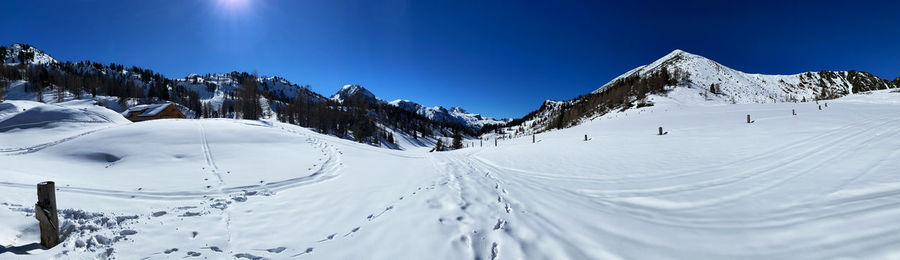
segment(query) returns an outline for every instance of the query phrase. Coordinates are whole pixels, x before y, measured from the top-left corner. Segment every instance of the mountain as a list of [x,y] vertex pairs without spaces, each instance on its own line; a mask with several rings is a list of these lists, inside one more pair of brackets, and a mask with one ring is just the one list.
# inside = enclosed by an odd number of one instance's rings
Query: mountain
[[6,64],[18,64],[22,63],[34,65],[54,64],[59,62],[51,56],[36,48],[30,45],[17,43],[10,46],[0,46],[0,59]]
[[359,85],[352,85],[348,84],[343,86],[339,91],[329,98],[335,101],[342,102],[348,101],[351,99],[358,98],[363,100],[368,103],[373,104],[384,103],[384,101],[378,98],[371,92],[363,87]]
[[[106,65],[91,61],[61,62],[33,46],[22,43],[0,48],[0,101],[4,98],[54,103],[60,103],[72,100],[93,100],[106,107],[120,112],[133,105],[174,102],[187,117],[260,119],[275,120],[312,128],[320,132],[375,145],[397,149],[402,149],[395,140],[418,146],[429,146],[435,142],[437,136],[450,136],[458,133],[467,136],[476,136],[484,125],[506,122],[491,119],[459,109],[444,110],[439,107],[407,110],[387,103],[359,85],[347,85],[329,98],[277,76],[260,76],[243,72],[233,72],[221,74],[190,74],[182,78],[168,78],[149,69],[112,63]],[[348,102],[358,97],[364,102]]]
[[487,125],[502,125],[511,121],[513,119],[496,119],[488,117],[484,117],[479,114],[470,113],[459,107],[451,107],[449,110],[441,106],[427,107],[411,101],[398,99],[387,103],[405,110],[415,112],[428,118],[440,122],[458,123],[468,127],[474,130],[479,130]]
[[445,123],[453,123],[462,125],[476,132],[487,125],[500,125],[508,123],[512,119],[496,119],[488,117],[484,117],[479,114],[474,113],[470,113],[459,107],[452,107],[449,110],[441,106],[428,107],[409,100],[398,99],[390,102],[386,102],[365,88],[359,85],[345,85],[329,98],[341,103],[350,101],[356,99],[362,100],[372,105],[386,104],[400,108],[404,110],[416,113],[436,122]]
[[681,104],[733,104],[795,102],[802,102],[831,99],[858,92],[900,87],[900,77],[890,81],[862,71],[830,71],[808,72],[790,75],[774,75],[752,74],[734,70],[707,58],[680,50],[676,50],[647,65],[637,67],[611,80],[593,92],[565,101],[546,100],[540,108],[519,119],[513,120],[507,127],[507,131],[528,132],[536,132],[569,127],[616,110],[634,109],[654,105],[653,97],[665,98]]

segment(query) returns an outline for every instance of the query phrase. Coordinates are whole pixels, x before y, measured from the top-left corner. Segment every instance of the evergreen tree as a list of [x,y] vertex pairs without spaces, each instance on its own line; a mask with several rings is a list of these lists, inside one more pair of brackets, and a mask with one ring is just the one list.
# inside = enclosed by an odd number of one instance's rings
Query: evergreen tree
[[459,149],[463,148],[462,141],[462,137],[459,131],[455,131],[453,135],[453,139],[452,148],[455,149]]
[[436,145],[433,151],[443,151],[444,149],[443,143],[442,142],[440,138],[438,138],[437,141]]

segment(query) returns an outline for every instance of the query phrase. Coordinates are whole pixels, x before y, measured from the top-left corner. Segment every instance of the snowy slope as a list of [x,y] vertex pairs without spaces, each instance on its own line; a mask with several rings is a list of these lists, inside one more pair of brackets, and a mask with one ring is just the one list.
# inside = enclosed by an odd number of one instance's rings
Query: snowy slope
[[449,110],[441,106],[427,107],[411,101],[398,99],[387,103],[405,110],[415,112],[437,122],[443,122],[458,123],[476,130],[481,129],[483,126],[491,124],[504,124],[510,121],[512,119],[496,119],[488,117],[484,117],[479,114],[471,113],[459,107],[451,107]]
[[[637,67],[613,79],[593,92],[568,101],[545,101],[539,109],[524,117],[515,125],[503,130],[505,134],[521,127],[525,133],[540,132],[561,127],[553,124],[564,113],[569,120],[573,117],[580,117],[574,124],[619,109],[629,109],[654,103],[637,96],[665,96],[678,103],[702,105],[792,102],[801,102],[836,98],[853,93],[894,88],[900,88],[900,78],[890,81],[865,72],[855,71],[830,71],[808,72],[791,75],[769,75],[744,73],[727,67],[704,57],[679,50],[675,50],[649,64]],[[610,103],[604,95],[623,95],[623,88],[626,95],[624,104]],[[661,75],[668,75],[672,83],[652,80]],[[658,87],[663,93],[648,92],[647,87]],[[599,103],[592,106],[584,106],[588,103]],[[617,97],[610,101],[621,102]],[[609,104],[611,108],[601,108]],[[643,80],[643,85],[637,86]],[[568,127],[568,123],[561,126]]]
[[353,85],[349,84],[343,86],[334,94],[329,98],[338,102],[344,102],[348,101],[352,98],[359,98],[369,103],[373,104],[384,103],[385,101],[377,97],[372,93],[370,91],[359,85]]
[[[209,104],[214,110],[221,110],[223,103],[226,102],[227,96],[241,88],[241,79],[250,76],[245,73],[232,72],[223,74],[214,74],[202,75],[192,74],[180,79],[176,79],[177,85],[183,86],[198,93],[202,103]],[[284,78],[273,76],[264,76],[256,78],[260,91],[271,93],[275,96],[273,97],[291,101],[299,95],[303,98],[310,101],[318,101],[324,99],[322,96],[309,90],[308,88],[292,83]]]
[[785,102],[804,99],[813,100],[822,96],[823,91],[833,92],[836,96],[854,93],[854,87],[850,79],[855,76],[874,77],[866,73],[852,71],[818,72],[813,72],[790,75],[769,75],[744,73],[724,66],[701,56],[688,53],[681,50],[676,50],[649,64],[638,67],[612,80],[594,92],[603,92],[609,87],[614,85],[615,81],[631,76],[644,76],[658,71],[664,68],[672,72],[676,71],[684,74],[678,87],[686,87],[709,90],[711,85],[716,84],[720,90],[713,100],[744,104],[749,103]]
[[476,131],[480,130],[484,126],[490,124],[504,124],[512,119],[496,119],[488,117],[484,117],[479,114],[471,113],[459,107],[451,107],[449,110],[441,106],[428,107],[409,100],[398,99],[393,101],[387,102],[383,99],[378,97],[367,89],[359,85],[345,85],[334,94],[331,99],[338,102],[345,102],[354,98],[358,98],[370,104],[386,104],[400,108],[407,111],[414,112],[436,122],[447,123],[458,123]]
[[57,60],[40,50],[30,45],[22,44],[17,43],[9,46],[4,46],[0,47],[0,54],[5,54],[0,56],[5,57],[3,63],[14,65],[19,64],[24,61],[20,57],[25,58],[24,62],[33,65],[42,65],[60,63]]
[[[121,259],[222,258],[323,259],[891,259],[900,257],[900,210],[900,177],[895,173],[900,166],[900,92],[879,91],[829,100],[821,111],[815,103],[687,104],[670,97],[654,97],[656,105],[609,114],[570,128],[538,134],[534,144],[530,137],[507,139],[450,152],[428,153],[426,149],[388,150],[316,133],[300,127],[272,122],[222,119],[148,121],[131,124],[114,124],[102,129],[74,127],[68,136],[48,131],[44,133],[58,142],[33,141],[16,133],[0,133],[0,137],[26,139],[15,146],[0,142],[0,219],[0,259],[95,258],[110,256]],[[60,246],[47,251],[27,246],[37,240],[37,223],[31,215],[35,182],[55,180],[65,239]],[[15,111],[47,105],[16,103],[3,110]],[[669,134],[656,136],[658,126],[663,126]],[[746,124],[745,115],[750,114],[756,123]]]

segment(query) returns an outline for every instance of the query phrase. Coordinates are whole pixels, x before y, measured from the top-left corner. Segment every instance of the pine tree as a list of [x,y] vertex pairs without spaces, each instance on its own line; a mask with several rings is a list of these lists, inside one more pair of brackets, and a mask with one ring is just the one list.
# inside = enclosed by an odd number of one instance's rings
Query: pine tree
[[440,138],[438,138],[437,141],[436,145],[434,149],[434,151],[443,151],[444,149],[443,143],[442,142]]
[[4,101],[5,91],[8,87],[10,83],[8,81],[4,80],[0,80],[0,102]]
[[463,148],[462,141],[462,137],[459,131],[455,131],[453,135],[453,139],[452,148],[455,149],[459,149]]

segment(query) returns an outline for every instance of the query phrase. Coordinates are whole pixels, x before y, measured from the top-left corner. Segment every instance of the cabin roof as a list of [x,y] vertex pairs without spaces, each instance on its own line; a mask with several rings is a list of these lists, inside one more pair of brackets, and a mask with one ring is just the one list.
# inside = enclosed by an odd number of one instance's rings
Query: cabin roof
[[173,103],[163,103],[161,104],[153,104],[139,105],[128,108],[126,111],[122,112],[122,116],[128,117],[131,113],[142,112],[136,116],[140,117],[155,116],[164,110]]

